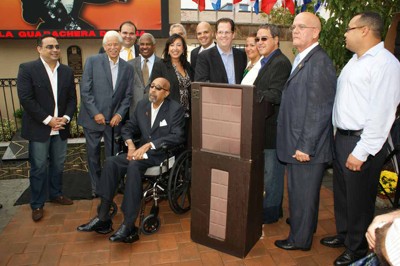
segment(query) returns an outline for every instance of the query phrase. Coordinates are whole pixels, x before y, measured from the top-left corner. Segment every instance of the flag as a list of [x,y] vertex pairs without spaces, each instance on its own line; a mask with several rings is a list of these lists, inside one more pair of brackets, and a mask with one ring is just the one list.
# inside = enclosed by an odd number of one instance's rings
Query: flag
[[314,14],[315,12],[316,14],[319,9],[321,5],[321,1],[319,0],[318,0],[316,4],[314,6]]
[[198,9],[200,12],[205,10],[205,0],[191,0],[194,2],[198,4]]
[[302,0],[299,2],[302,2],[301,5],[298,3],[297,2],[297,6],[301,6],[301,12],[302,12],[306,11],[307,7],[307,3],[308,4],[312,2],[312,0]]
[[264,13],[269,14],[270,14],[270,12],[275,4],[277,0],[262,0],[261,5],[261,9]]
[[259,12],[259,0],[250,0],[253,10],[257,15]]
[[239,10],[240,2],[243,0],[233,0],[233,9],[235,12],[239,12]]
[[290,9],[288,10],[292,13],[290,14],[294,14],[295,12],[295,8],[293,0],[284,0],[284,2],[282,2],[282,6],[288,9]]
[[221,7],[221,0],[211,0],[211,4],[212,4],[214,10],[219,10]]

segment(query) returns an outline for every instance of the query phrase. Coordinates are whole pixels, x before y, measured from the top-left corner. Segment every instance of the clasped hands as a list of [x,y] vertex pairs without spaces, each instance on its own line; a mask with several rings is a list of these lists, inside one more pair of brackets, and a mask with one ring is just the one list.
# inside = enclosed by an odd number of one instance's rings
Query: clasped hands
[[51,128],[53,131],[57,131],[65,129],[65,127],[64,127],[67,123],[68,120],[64,117],[52,117],[52,118],[48,124]]
[[301,162],[306,162],[310,161],[310,157],[309,155],[305,153],[300,151],[301,150],[296,150],[295,154],[291,156],[294,158],[298,161]]
[[127,159],[128,161],[133,160],[140,160],[147,159],[147,157],[145,155],[147,151],[151,148],[151,144],[149,143],[148,143],[138,148],[140,149],[136,149],[136,147],[130,145],[128,146]]
[[[122,119],[120,115],[119,114],[115,114],[112,118],[109,124],[111,127],[118,126]],[[101,113],[97,114],[94,117],[95,122],[100,125],[106,125],[106,121],[104,115]]]

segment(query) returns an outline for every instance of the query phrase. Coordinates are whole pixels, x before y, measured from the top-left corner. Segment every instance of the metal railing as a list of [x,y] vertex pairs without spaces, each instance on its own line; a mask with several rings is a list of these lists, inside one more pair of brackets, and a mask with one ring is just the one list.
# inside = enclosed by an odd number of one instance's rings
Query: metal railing
[[[19,101],[17,90],[17,78],[0,78],[0,141],[8,141],[11,139],[15,132],[21,129],[21,121],[23,109]],[[76,113],[72,119],[70,131],[72,136],[76,137],[80,136],[82,131],[79,127],[77,123],[77,116]],[[79,83],[81,79],[81,76],[75,76],[74,82],[76,86],[78,98],[78,107],[80,102],[79,91]]]

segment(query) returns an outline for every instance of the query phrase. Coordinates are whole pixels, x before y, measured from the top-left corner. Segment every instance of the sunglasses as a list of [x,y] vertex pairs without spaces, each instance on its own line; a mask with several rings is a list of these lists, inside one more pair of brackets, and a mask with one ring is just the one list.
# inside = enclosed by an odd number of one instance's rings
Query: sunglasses
[[268,37],[264,36],[266,37],[259,37],[261,38],[257,37],[255,38],[255,42],[263,41],[264,42],[271,38],[274,38],[272,37]]
[[48,45],[44,47],[49,50],[53,50],[55,48],[57,50],[61,49],[60,48],[60,45]]
[[168,91],[168,90],[159,85],[153,84],[153,82],[150,86],[150,88],[154,88],[159,91],[163,90]]

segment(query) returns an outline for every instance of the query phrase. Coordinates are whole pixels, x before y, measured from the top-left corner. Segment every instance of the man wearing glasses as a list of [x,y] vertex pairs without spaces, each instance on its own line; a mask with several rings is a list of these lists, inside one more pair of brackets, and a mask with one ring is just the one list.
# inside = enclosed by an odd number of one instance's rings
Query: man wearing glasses
[[332,158],[333,127],[331,122],[332,110],[334,100],[336,83],[336,72],[331,60],[318,43],[321,26],[319,18],[310,12],[302,12],[295,17],[292,27],[293,44],[297,49],[299,53],[296,57],[292,70],[283,90],[277,125],[277,150],[278,158],[287,164],[290,228],[288,239],[274,241],[277,247],[287,250],[310,250],[314,233],[317,227],[320,187],[325,169]]
[[235,36],[235,25],[232,19],[226,18],[221,18],[216,23],[216,37],[217,45],[199,54],[197,59],[195,73],[195,81],[219,83],[240,84],[243,77],[243,73],[247,63],[247,58],[245,52],[241,50],[232,47],[232,43]]
[[36,222],[43,218],[43,209],[48,193],[50,201],[63,205],[69,205],[73,204],[72,200],[62,195],[62,176],[67,148],[67,139],[69,135],[69,123],[76,110],[76,94],[73,71],[69,67],[59,63],[60,53],[60,47],[57,39],[50,35],[44,35],[38,39],[37,49],[40,59],[20,65],[17,82],[19,100],[24,109],[21,136],[29,141],[30,180],[32,219]]
[[388,151],[387,139],[395,117],[396,109],[400,101],[400,65],[395,56],[385,49],[381,38],[383,30],[383,21],[379,14],[372,12],[366,12],[357,15],[350,20],[345,35],[346,48],[355,53],[343,69],[339,77],[336,96],[333,111],[333,124],[336,128],[335,143],[335,159],[333,165],[333,184],[335,216],[337,235],[323,238],[321,244],[331,247],[346,247],[345,251],[335,260],[335,265],[348,265],[366,255],[368,251],[368,245],[365,236],[366,231],[374,216],[376,195],[381,170]]
[[[142,195],[142,176],[146,169],[152,166],[159,165],[165,158],[165,152],[159,148],[163,146],[173,147],[181,144],[185,142],[184,135],[184,113],[183,109],[179,103],[167,98],[170,93],[170,86],[169,81],[164,78],[156,78],[151,84],[148,99],[144,99],[139,102],[133,116],[122,128],[122,136],[128,148],[128,153],[116,156],[107,158],[105,164],[99,184],[99,194],[101,198],[100,207],[97,216],[87,223],[78,227],[77,230],[87,232],[94,231],[101,234],[106,234],[112,231],[112,222],[109,212],[112,201],[120,179],[126,174],[127,175],[124,196],[121,208],[124,214],[124,219],[118,230],[110,237],[110,241],[130,243],[139,240],[138,231],[134,224],[139,212]],[[140,142],[139,147],[136,147],[132,140],[136,138],[140,138]]]

